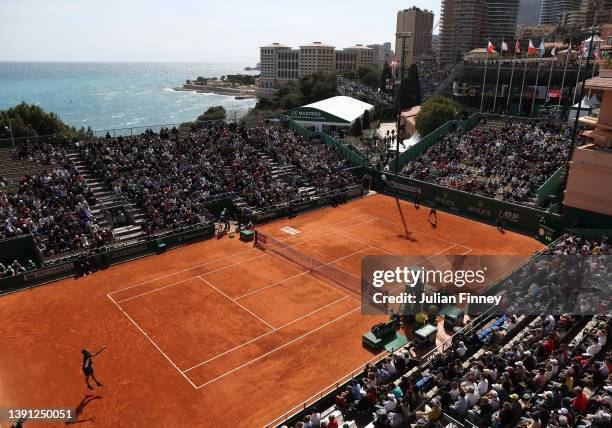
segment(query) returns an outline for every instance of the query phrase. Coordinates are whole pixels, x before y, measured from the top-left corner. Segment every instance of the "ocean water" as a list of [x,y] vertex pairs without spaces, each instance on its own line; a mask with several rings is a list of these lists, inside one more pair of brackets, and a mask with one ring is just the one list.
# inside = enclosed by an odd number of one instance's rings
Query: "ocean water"
[[94,130],[141,127],[150,125],[171,124],[193,120],[211,106],[223,105],[230,115],[241,115],[255,105],[256,100],[236,100],[231,96],[174,91],[172,87],[179,87],[188,79],[194,79],[199,76],[210,77],[241,73],[248,74],[242,69],[249,64],[228,63],[79,63],[69,62],[61,63],[39,62],[0,62],[0,110],[13,106],[23,101],[40,106],[46,110],[57,114],[68,124],[78,127],[90,127]]

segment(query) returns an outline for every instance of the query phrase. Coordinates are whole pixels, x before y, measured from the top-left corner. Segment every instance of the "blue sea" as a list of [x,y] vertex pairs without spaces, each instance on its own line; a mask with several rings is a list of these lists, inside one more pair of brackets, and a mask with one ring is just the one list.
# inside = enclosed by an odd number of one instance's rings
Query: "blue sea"
[[194,79],[198,77],[218,77],[229,74],[252,73],[243,71],[243,67],[253,64],[221,63],[88,63],[66,62],[60,63],[42,62],[0,62],[0,110],[25,102],[38,105],[47,111],[56,113],[69,125],[99,130],[179,123],[192,120],[212,106],[223,105],[230,115],[242,115],[255,105],[256,100],[235,100],[234,97],[200,93],[175,91],[171,88],[182,86],[187,79]]

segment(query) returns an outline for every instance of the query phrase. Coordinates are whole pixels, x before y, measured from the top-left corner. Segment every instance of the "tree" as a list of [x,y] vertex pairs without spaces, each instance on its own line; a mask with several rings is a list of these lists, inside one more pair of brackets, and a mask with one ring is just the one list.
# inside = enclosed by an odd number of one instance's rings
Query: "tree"
[[80,129],[70,126],[63,122],[59,116],[54,113],[47,112],[38,106],[27,104],[23,102],[16,106],[0,112],[0,139],[11,138],[11,129],[14,138],[29,137],[49,135],[62,135],[68,138],[72,138],[76,137],[81,138],[93,136],[93,131],[89,128],[86,129],[82,127]]
[[364,131],[365,130],[370,129],[371,123],[370,113],[369,110],[366,109],[363,114],[362,119],[362,123]]
[[358,72],[359,78],[361,82],[365,85],[374,89],[378,88],[379,84],[379,72],[377,67],[373,65],[368,65],[370,66],[365,66],[359,67]]
[[418,70],[416,64],[412,64],[408,71],[408,75],[402,81],[400,85],[400,109],[405,109],[420,105],[422,101],[422,97],[419,77],[418,74]]
[[385,63],[383,67],[382,72],[380,78],[380,90],[383,92],[387,92],[387,93],[392,91],[392,88],[388,88],[387,85],[387,81],[393,79],[392,71],[391,66],[387,63]]
[[456,114],[458,111],[458,105],[450,99],[439,96],[434,96],[421,105],[420,111],[417,115],[415,125],[417,130],[421,136],[427,135],[435,130],[447,122],[454,119]]
[[361,118],[357,118],[351,130],[351,135],[355,137],[358,137],[362,135],[362,123]]
[[202,121],[223,120],[226,118],[226,109],[222,106],[213,106],[208,109],[204,114],[198,116],[197,121]]
[[279,110],[286,110],[310,103],[318,101],[338,95],[337,88],[336,75],[318,72],[316,73],[302,77],[298,82],[290,81],[281,87],[277,94],[260,98],[255,108],[259,112],[263,114],[266,112],[275,112]]

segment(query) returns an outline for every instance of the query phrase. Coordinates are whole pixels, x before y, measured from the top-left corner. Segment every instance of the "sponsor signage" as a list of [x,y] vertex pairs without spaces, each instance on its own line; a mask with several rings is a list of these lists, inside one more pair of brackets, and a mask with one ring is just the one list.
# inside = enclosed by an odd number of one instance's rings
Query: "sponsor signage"
[[69,263],[63,264],[42,269],[27,273],[24,276],[24,280],[27,281],[34,280],[47,277],[56,275],[70,271],[74,269],[74,261]]

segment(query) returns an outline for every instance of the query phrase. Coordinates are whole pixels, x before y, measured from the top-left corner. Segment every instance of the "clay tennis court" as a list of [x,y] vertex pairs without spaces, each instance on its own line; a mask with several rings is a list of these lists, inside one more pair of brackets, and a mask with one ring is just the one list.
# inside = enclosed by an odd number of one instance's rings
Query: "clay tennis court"
[[[85,426],[224,426],[253,427],[262,426],[353,371],[359,371],[365,363],[376,356],[361,346],[361,335],[386,316],[362,316],[359,295],[284,258],[241,241],[224,237],[194,244],[99,271],[84,278],[66,280],[0,297],[0,406],[79,408],[78,420]],[[490,226],[438,211],[439,226],[433,229],[427,220],[429,210],[379,194],[338,206],[263,225],[258,230],[347,273],[359,276],[362,256],[387,254],[414,255],[416,260],[463,254],[490,255],[530,255],[544,246],[532,238],[510,232],[501,233]],[[81,372],[81,349],[86,346],[95,351],[104,345],[109,348],[95,359],[96,375],[106,386],[88,391]]]

